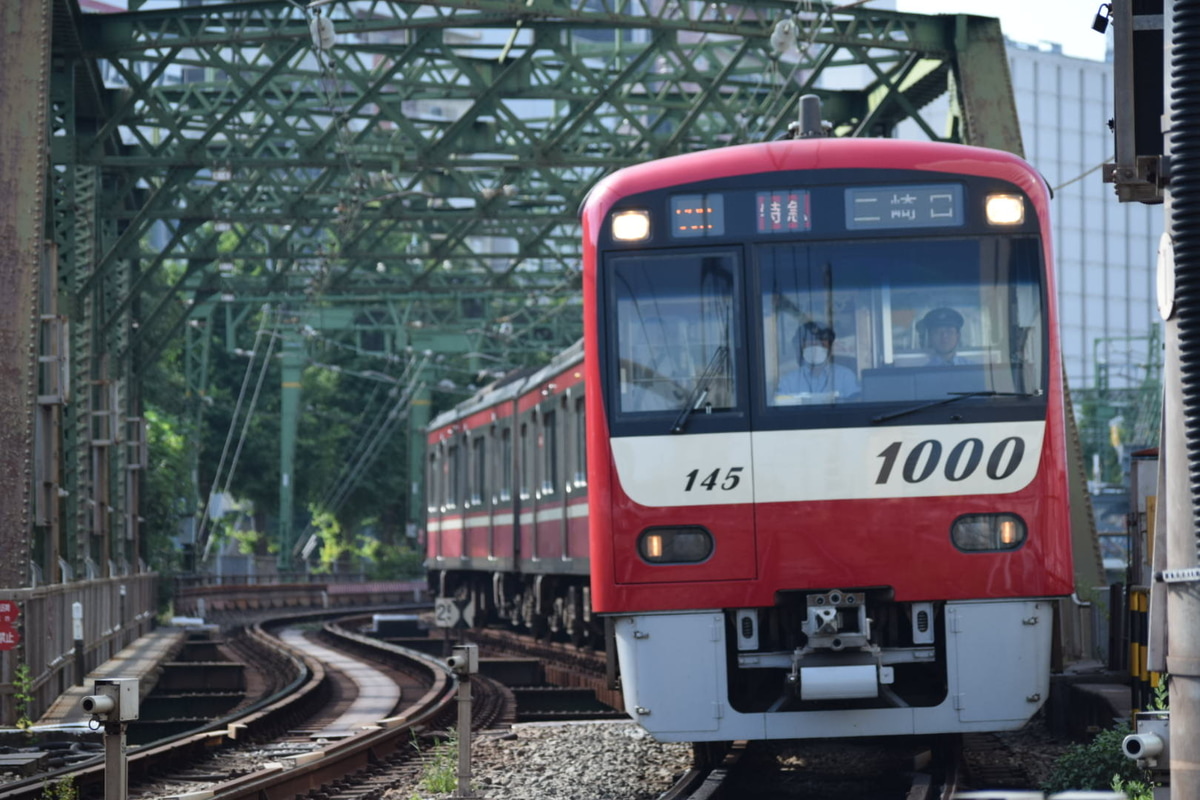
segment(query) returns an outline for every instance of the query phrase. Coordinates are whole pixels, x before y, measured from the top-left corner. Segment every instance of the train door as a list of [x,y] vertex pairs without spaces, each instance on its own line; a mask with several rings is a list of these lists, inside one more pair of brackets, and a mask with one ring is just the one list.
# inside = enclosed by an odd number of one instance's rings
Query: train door
[[537,558],[535,524],[537,504],[535,496],[536,446],[537,435],[536,424],[536,408],[518,414],[519,439],[518,444],[518,482],[519,486],[517,512],[514,522],[515,544],[518,555],[518,568],[524,570],[519,566],[520,562]]
[[548,395],[538,406],[539,428],[537,462],[537,490],[536,494],[538,510],[535,516],[536,536],[536,556],[540,559],[563,559],[566,555],[565,544],[566,530],[564,522],[565,506],[561,470],[562,460],[560,451],[563,418],[560,395]]
[[[491,432],[485,429],[478,432],[470,438],[471,449],[469,469],[469,507],[464,510],[464,527],[467,532],[467,555],[473,559],[489,559],[492,555],[492,515],[490,499],[486,491],[487,481],[487,440]],[[468,512],[473,515],[469,519]]]
[[503,417],[498,426],[499,447],[495,448],[496,466],[493,479],[494,483],[494,552],[501,569],[511,570],[515,568],[518,553],[516,532],[517,526],[516,516],[519,509],[517,497],[518,492],[514,482],[516,471],[516,449],[514,445],[514,417]]
[[462,515],[462,457],[459,437],[452,436],[437,443],[431,448],[430,463],[433,491],[430,496],[429,508],[431,533],[436,539],[429,548],[429,554],[439,559],[457,558],[464,554],[464,538],[465,532]]
[[586,486],[586,461],[585,442],[586,438],[584,400],[580,386],[565,392],[563,407],[567,422],[563,434],[564,460],[563,464],[564,498],[564,526],[566,530],[565,555],[571,559],[588,557]]
[[465,433],[452,438],[448,451],[449,490],[447,508],[451,509],[452,523],[458,525],[457,552],[452,554],[461,558],[468,554],[466,514],[467,494],[465,485],[468,439]]
[[441,496],[443,484],[442,471],[441,442],[429,444],[427,455],[427,471],[426,492],[427,512],[426,535],[426,557],[430,559],[442,558],[442,503]]

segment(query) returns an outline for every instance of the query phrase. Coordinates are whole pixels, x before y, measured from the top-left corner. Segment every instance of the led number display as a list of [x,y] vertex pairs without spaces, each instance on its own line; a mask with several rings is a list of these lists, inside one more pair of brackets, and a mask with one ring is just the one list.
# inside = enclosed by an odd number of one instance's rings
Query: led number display
[[677,195],[670,199],[670,226],[672,238],[697,238],[719,236],[725,234],[724,197],[720,194],[699,194]]

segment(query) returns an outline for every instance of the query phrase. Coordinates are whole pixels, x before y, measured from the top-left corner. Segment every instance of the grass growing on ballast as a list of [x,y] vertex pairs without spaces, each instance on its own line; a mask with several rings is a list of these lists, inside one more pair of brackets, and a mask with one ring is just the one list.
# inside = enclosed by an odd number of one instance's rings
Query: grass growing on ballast
[[[457,759],[458,743],[457,734],[451,730],[445,740],[434,746],[432,750],[424,756],[426,763],[419,786],[422,791],[433,793],[447,793],[455,791],[457,787]],[[409,800],[422,800],[415,793]],[[418,743],[413,742],[415,748]]]

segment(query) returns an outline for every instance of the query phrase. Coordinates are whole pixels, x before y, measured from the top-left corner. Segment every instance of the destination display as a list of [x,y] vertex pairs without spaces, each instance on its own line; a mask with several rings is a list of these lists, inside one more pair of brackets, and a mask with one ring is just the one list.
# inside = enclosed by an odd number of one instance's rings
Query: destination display
[[849,188],[845,190],[846,227],[850,230],[868,230],[960,226],[964,224],[963,201],[963,186],[956,184],[927,185]]

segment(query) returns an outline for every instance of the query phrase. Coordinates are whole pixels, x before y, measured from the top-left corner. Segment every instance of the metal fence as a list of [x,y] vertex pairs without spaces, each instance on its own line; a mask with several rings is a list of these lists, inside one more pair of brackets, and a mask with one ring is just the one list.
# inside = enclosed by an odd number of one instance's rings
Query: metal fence
[[[157,574],[147,573],[141,575],[58,584],[29,589],[0,589],[0,600],[14,601],[20,609],[16,628],[21,639],[15,649],[0,651],[0,725],[12,726],[21,715],[35,721],[72,685],[154,627]],[[82,613],[82,651],[76,654],[73,609],[78,602]],[[18,686],[18,670],[21,665],[28,667],[28,681]],[[31,699],[20,703],[16,695],[21,688]]]

